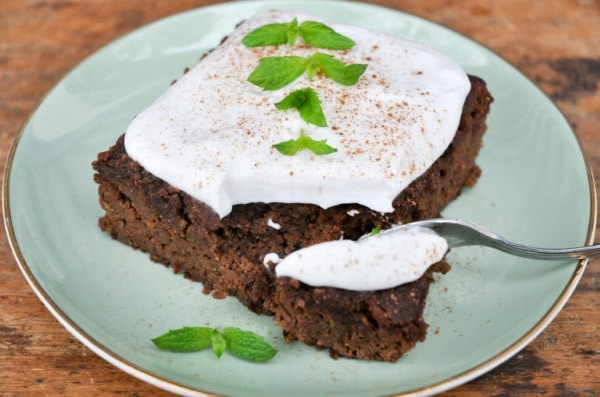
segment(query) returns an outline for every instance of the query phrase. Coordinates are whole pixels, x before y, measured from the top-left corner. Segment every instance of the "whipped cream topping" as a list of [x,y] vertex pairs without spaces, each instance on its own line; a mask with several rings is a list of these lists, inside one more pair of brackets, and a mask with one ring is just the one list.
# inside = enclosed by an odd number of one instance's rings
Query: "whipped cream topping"
[[318,244],[295,251],[280,260],[276,254],[267,254],[264,260],[266,264],[270,262],[277,263],[275,270],[277,276],[294,278],[314,287],[333,287],[356,291],[367,291],[391,288],[416,280],[433,264],[442,260],[448,249],[447,241],[430,229],[421,227],[413,227],[391,231],[383,231],[376,235],[358,241],[348,240],[337,240]]
[[[359,203],[381,213],[393,211],[392,200],[409,184],[423,173],[444,151],[452,140],[459,123],[462,107],[470,86],[468,78],[458,65],[447,57],[420,45],[358,27],[332,23],[313,16],[289,11],[273,11],[248,19],[144,111],[137,115],[126,131],[125,143],[128,154],[151,173],[208,205],[221,217],[227,216],[233,205],[255,202],[312,203],[325,208],[344,203]],[[309,56],[317,51],[327,53],[346,63],[366,63],[369,67],[355,86],[343,86],[317,73],[310,82],[305,75],[280,90],[265,91],[246,80],[263,57],[288,55]],[[247,48],[240,41],[251,30],[268,23],[289,22],[296,17],[300,23],[305,20],[321,21],[357,43],[352,49],[343,51],[316,49],[306,45],[299,38],[294,47],[286,46]],[[311,87],[318,93],[329,127],[317,127],[304,122],[296,110],[280,111],[274,105],[295,89]],[[325,140],[338,152],[319,156],[305,149],[293,156],[284,156],[271,146],[276,143],[297,138],[302,130],[314,140]]]

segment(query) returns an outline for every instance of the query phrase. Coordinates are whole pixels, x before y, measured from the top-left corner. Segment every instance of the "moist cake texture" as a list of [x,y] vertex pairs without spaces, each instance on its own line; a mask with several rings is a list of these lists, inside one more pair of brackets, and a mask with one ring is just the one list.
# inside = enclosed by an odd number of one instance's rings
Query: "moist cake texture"
[[450,266],[443,260],[434,265],[417,281],[378,291],[357,291],[328,287],[312,287],[298,280],[275,275],[275,264],[264,264],[266,254],[274,253],[281,258],[304,247],[341,238],[354,240],[374,229],[438,216],[444,207],[459,195],[463,187],[473,186],[481,172],[475,162],[486,127],[485,121],[492,99],[483,80],[469,75],[470,89],[462,105],[457,128],[450,143],[430,166],[397,194],[391,202],[389,212],[370,208],[351,197],[341,203],[326,207],[313,203],[275,202],[253,202],[232,204],[230,211],[224,214],[196,197],[150,172],[127,152],[124,135],[108,150],[99,154],[93,165],[101,206],[105,212],[99,221],[99,226],[113,238],[148,253],[153,261],[161,263],[193,280],[202,282],[205,293],[216,297],[235,296],[253,312],[272,315],[283,331],[287,341],[297,340],[329,350],[332,357],[348,357],[377,360],[394,361],[425,337],[427,325],[423,318],[423,309],[434,272],[446,273]]

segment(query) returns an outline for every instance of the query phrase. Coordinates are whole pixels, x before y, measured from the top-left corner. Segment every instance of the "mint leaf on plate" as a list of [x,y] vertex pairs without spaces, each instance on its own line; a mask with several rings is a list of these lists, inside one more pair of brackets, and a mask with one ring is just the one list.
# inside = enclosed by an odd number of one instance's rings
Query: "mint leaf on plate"
[[266,362],[275,356],[278,351],[265,341],[263,337],[249,331],[245,331],[235,327],[226,327],[221,333],[218,329],[206,327],[184,327],[180,329],[170,331],[156,338],[151,340],[159,349],[177,352],[193,352],[205,349],[212,346],[213,351],[219,359],[226,351],[239,358],[253,362]]
[[252,362],[265,362],[270,360],[276,355],[278,351],[268,344],[263,337],[252,332],[242,330],[235,327],[228,327],[223,329],[222,334],[226,342],[226,348],[228,352],[237,357]]
[[210,346],[212,342],[212,335],[213,329],[206,327],[185,327],[176,330],[172,330],[156,338],[152,339],[152,342],[161,349],[166,350],[184,352],[190,352],[202,350]]
[[225,339],[223,336],[218,330],[214,329],[212,333],[211,334],[211,339],[213,351],[218,358],[220,358],[225,351],[226,349],[226,344],[227,344]]

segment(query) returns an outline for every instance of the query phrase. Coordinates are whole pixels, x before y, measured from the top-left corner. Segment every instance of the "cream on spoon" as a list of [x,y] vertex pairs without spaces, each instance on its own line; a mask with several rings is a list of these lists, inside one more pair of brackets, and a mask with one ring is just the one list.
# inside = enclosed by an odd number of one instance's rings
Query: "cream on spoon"
[[428,228],[410,228],[387,233],[383,232],[357,241],[349,240],[338,240],[321,243],[298,250],[281,259],[274,254],[268,254],[263,262],[278,262],[275,270],[277,277],[291,277],[314,287],[325,286],[357,291],[366,291],[392,288],[419,279],[431,265],[443,259],[448,249],[447,241]]

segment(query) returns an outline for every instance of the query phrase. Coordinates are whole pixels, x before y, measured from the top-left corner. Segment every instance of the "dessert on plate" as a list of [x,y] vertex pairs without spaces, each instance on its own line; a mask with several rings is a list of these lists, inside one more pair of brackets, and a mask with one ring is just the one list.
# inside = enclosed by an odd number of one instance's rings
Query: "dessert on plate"
[[[359,27],[328,22],[312,15],[291,11],[270,11],[246,20],[144,110],[137,114],[123,135],[93,163],[103,214],[98,224],[111,237],[150,254],[150,258],[202,284],[206,293],[218,298],[234,296],[253,312],[273,315],[288,341],[297,340],[329,350],[330,356],[395,361],[426,336],[427,325],[422,316],[429,287],[436,274],[449,270],[441,246],[432,247],[427,232],[404,240],[375,235],[376,244],[354,243],[362,236],[401,223],[438,216],[444,207],[459,195],[463,187],[475,185],[481,169],[475,164],[492,98],[483,79],[467,75],[453,60],[421,45]],[[373,267],[346,273],[361,258],[381,258],[370,262]],[[390,271],[418,261],[418,270],[407,272]],[[390,273],[385,282],[369,284],[370,276]],[[363,256],[335,255],[346,250]],[[425,245],[427,254],[412,254]]]

